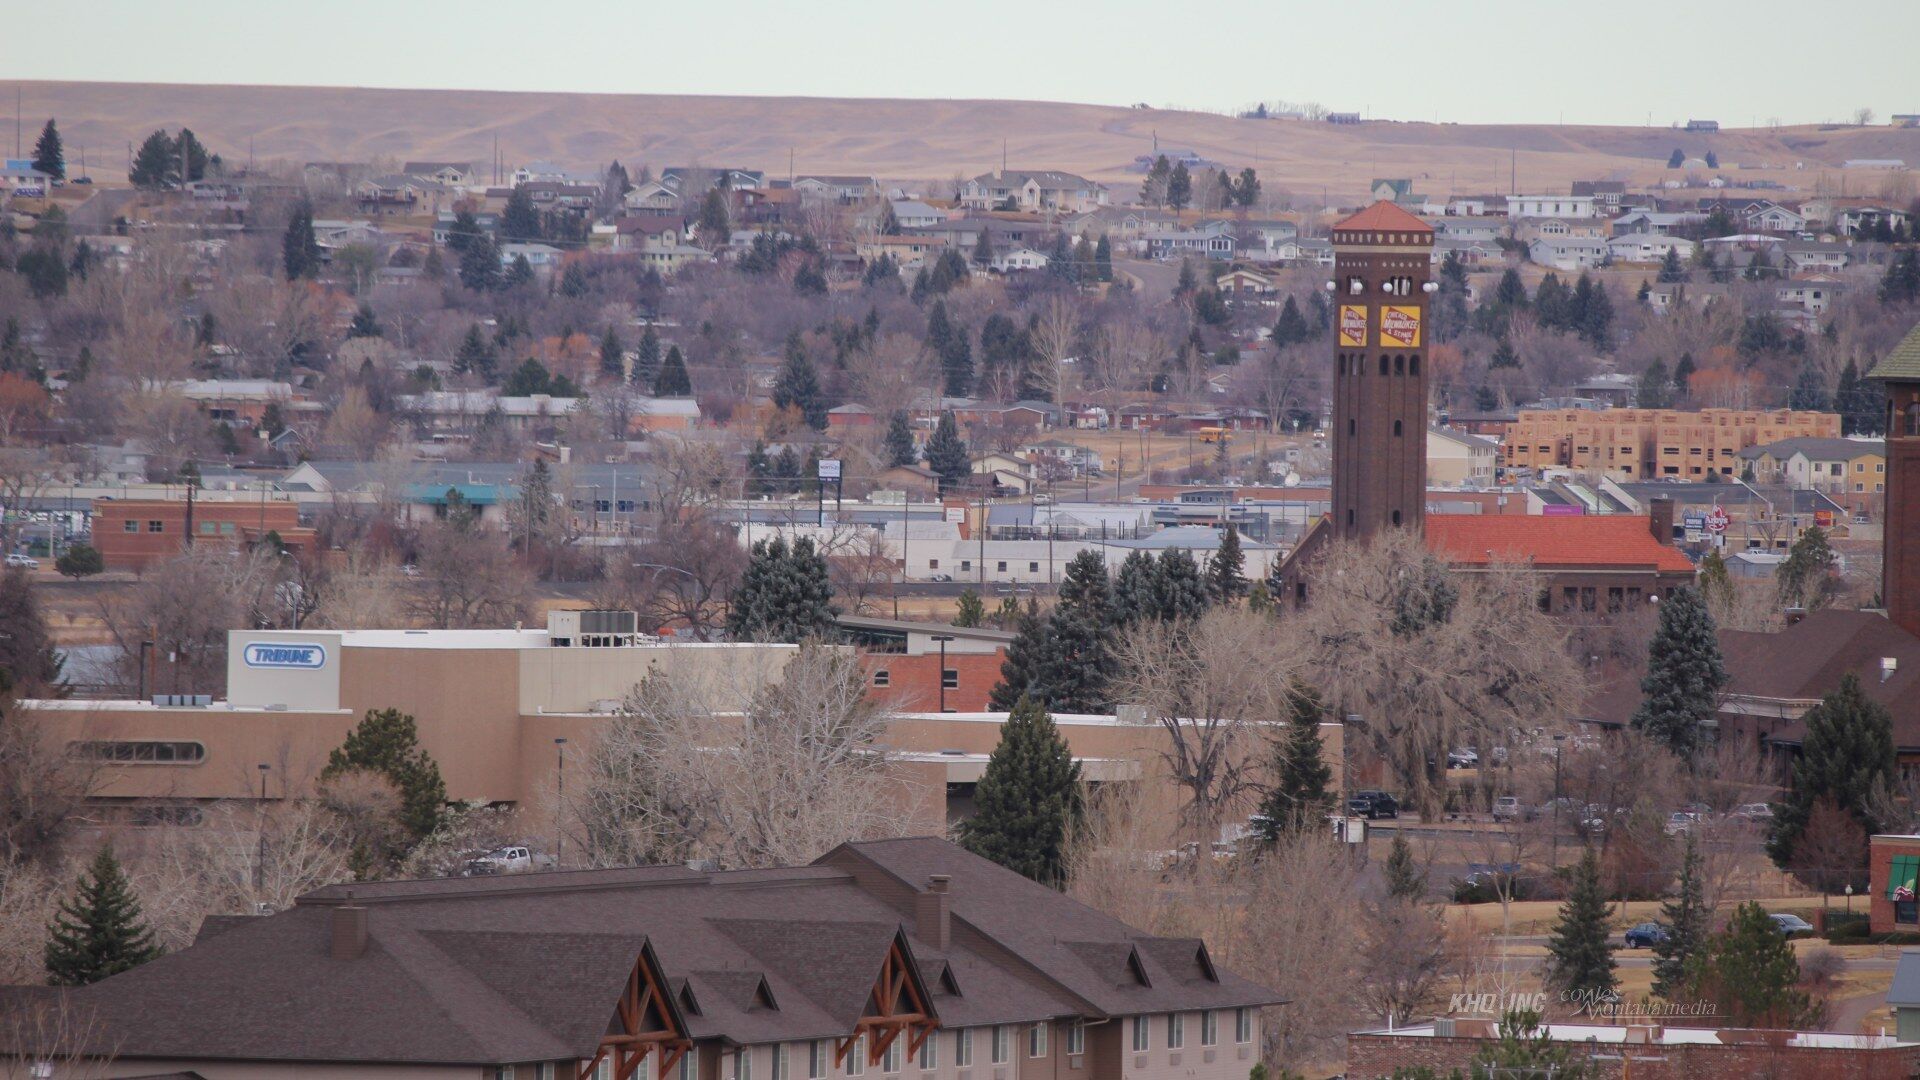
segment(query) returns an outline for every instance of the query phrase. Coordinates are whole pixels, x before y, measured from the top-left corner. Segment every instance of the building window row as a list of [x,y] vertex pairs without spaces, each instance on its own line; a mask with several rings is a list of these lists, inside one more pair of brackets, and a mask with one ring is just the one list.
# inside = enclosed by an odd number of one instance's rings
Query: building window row
[[197,763],[205,759],[206,749],[202,743],[190,741],[140,740],[91,740],[69,743],[69,750],[74,756],[95,761],[122,763],[184,764]]

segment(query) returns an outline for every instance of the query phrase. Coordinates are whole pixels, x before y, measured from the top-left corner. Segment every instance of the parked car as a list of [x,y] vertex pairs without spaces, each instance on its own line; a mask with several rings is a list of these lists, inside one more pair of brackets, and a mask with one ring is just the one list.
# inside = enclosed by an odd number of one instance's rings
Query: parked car
[[1739,806],[1732,812],[1732,816],[1742,820],[1765,823],[1772,821],[1773,813],[1769,804],[1765,803],[1750,803]]
[[539,869],[551,869],[555,863],[551,856],[535,853],[525,846],[510,845],[494,849],[468,862],[463,872],[463,876],[484,876],[508,873],[519,873]]
[[1373,819],[1398,819],[1398,802],[1392,795],[1383,791],[1371,790],[1364,790],[1356,792],[1347,802],[1349,815]]
[[10,553],[5,556],[4,564],[8,568],[38,569],[39,561],[31,556],[20,553]]
[[1479,756],[1476,749],[1469,747],[1450,750],[1447,756],[1447,766],[1451,769],[1465,769],[1478,767],[1479,761]]
[[1684,811],[1677,811],[1670,814],[1663,827],[1666,835],[1671,836],[1683,835],[1691,830],[1698,820],[1697,815]]
[[1811,934],[1815,928],[1810,923],[1796,915],[1788,913],[1775,913],[1768,915],[1774,924],[1784,935],[1791,937],[1801,934]]
[[1517,796],[1499,796],[1494,802],[1491,813],[1494,820],[1507,822],[1536,819],[1540,812],[1538,808],[1525,806]]
[[1666,927],[1656,922],[1646,922],[1635,925],[1624,933],[1624,942],[1627,948],[1649,948],[1667,941],[1670,935]]

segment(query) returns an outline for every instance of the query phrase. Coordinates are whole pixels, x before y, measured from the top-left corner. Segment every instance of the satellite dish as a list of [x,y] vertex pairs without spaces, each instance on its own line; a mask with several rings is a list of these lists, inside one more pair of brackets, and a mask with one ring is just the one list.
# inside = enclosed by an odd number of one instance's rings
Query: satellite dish
[[1300,478],[1299,474],[1290,472],[1284,478],[1281,485],[1286,488],[1293,488],[1298,486],[1300,482]]

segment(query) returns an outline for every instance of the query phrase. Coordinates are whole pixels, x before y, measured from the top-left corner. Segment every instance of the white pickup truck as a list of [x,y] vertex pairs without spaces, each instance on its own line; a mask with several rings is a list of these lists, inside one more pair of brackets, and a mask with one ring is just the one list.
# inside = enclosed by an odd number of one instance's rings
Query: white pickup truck
[[533,852],[526,846],[509,845],[494,849],[468,861],[462,872],[462,876],[483,876],[518,873],[552,868],[554,864],[552,856]]

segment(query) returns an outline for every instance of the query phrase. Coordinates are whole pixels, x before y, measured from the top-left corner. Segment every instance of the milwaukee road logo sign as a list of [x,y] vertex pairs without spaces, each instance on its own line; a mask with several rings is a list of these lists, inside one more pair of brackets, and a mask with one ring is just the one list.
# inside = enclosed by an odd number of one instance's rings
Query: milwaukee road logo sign
[[1387,306],[1382,308],[1380,331],[1380,345],[1384,347],[1415,348],[1420,346],[1421,329],[1419,308],[1411,306]]
[[248,667],[310,670],[322,668],[326,660],[326,649],[319,644],[274,642],[276,643],[252,643],[246,646],[243,653],[243,661]]
[[1365,347],[1367,331],[1367,315],[1365,306],[1357,305],[1343,305],[1339,308],[1338,323],[1338,341],[1342,347]]

